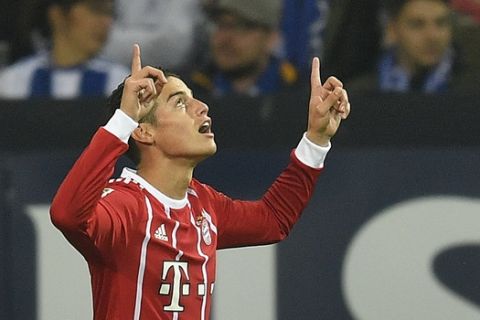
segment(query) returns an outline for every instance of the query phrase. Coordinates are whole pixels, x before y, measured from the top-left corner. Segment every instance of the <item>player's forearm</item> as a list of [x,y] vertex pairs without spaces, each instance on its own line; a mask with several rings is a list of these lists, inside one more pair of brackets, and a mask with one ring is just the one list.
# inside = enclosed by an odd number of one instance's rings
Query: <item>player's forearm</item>
[[286,237],[297,221],[313,194],[316,182],[321,170],[320,168],[315,169],[307,166],[301,162],[292,154],[290,163],[288,166],[275,181],[265,194],[261,201],[262,201],[276,221],[279,229],[278,231],[281,236],[280,240]]
[[304,136],[298,147],[291,155],[291,162],[275,181],[262,198],[257,201],[241,201],[237,200],[230,202],[226,207],[227,214],[219,216],[219,240],[218,247],[223,248],[274,243],[282,240],[288,235],[312,196],[317,179],[323,167],[323,162],[329,148],[319,147],[310,145]]
[[52,222],[63,231],[75,231],[86,230],[87,224],[102,193],[104,187],[113,173],[115,163],[120,156],[128,147],[103,129],[100,129],[93,138],[90,144],[84,151],[72,168],[62,183],[55,196],[50,210]]
[[129,125],[125,115],[115,115],[104,128],[99,129],[88,146],[74,165],[62,183],[53,200],[50,212],[53,223],[61,230],[70,232],[85,231],[88,223],[94,212],[95,207],[101,196],[103,189],[113,173],[116,160],[129,148],[125,141],[135,126],[133,122]]
[[313,144],[305,134],[297,147],[291,155],[291,160],[288,166],[275,181],[266,193],[262,200],[269,209],[277,221],[282,239],[288,235],[312,196],[317,179],[324,165],[324,161],[327,154],[330,149],[330,143],[327,147],[323,147]]

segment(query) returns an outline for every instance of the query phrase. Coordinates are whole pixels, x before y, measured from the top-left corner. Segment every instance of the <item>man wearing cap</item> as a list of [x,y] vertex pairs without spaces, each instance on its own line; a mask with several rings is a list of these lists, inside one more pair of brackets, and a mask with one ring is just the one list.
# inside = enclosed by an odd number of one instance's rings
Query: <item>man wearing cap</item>
[[243,94],[251,96],[273,93],[285,87],[293,85],[297,82],[297,72],[291,64],[276,57],[274,53],[279,41],[279,23],[282,12],[282,0],[218,0],[207,9],[213,25],[213,29],[210,35],[210,56],[211,60],[206,67],[196,70],[190,75],[191,85],[197,93],[205,91],[216,96],[220,96],[231,93]]
[[108,36],[113,19],[113,0],[45,0],[39,2],[39,20],[36,26],[46,41],[45,49],[31,56],[27,57],[8,67],[0,72],[0,98],[7,99],[24,99],[38,97],[61,99],[71,99],[79,97],[96,97],[107,96],[130,73],[126,67],[107,61],[97,56],[103,47]]

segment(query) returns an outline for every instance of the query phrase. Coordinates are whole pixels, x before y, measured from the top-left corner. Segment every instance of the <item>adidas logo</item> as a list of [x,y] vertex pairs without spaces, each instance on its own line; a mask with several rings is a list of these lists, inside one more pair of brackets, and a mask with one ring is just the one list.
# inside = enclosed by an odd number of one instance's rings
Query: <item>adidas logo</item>
[[166,232],[165,225],[163,224],[155,231],[154,236],[155,238],[164,241],[168,241],[168,237]]

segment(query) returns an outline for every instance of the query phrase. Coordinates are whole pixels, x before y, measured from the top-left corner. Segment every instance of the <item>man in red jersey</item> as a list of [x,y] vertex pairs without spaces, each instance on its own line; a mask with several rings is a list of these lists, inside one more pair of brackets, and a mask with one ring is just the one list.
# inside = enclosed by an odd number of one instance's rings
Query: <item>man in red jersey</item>
[[[342,119],[346,118],[350,109],[347,95],[340,81],[331,76],[322,86],[318,58],[313,59],[311,81],[312,85],[307,130],[297,147],[291,154],[289,164],[259,201],[234,200],[193,178],[194,167],[202,160],[214,154],[216,149],[207,106],[193,97],[190,90],[181,79],[151,67],[141,67],[140,48],[135,44],[133,52],[131,76],[124,81],[119,107],[105,126],[98,130],[59,188],[51,207],[52,221],[88,262],[91,278],[95,319],[209,319],[215,280],[216,249],[276,243],[286,237],[308,202],[330,146],[330,139],[335,133]],[[139,155],[137,171],[125,168],[120,178],[110,180],[117,159],[128,150],[128,139],[134,142]]]

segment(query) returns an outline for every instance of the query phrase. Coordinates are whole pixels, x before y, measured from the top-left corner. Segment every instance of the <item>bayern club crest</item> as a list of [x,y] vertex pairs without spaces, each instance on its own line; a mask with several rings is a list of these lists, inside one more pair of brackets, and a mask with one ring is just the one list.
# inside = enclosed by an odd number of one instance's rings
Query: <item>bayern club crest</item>
[[211,245],[212,241],[209,224],[207,220],[206,219],[202,219],[201,226],[201,230],[203,241],[204,241],[206,245]]

